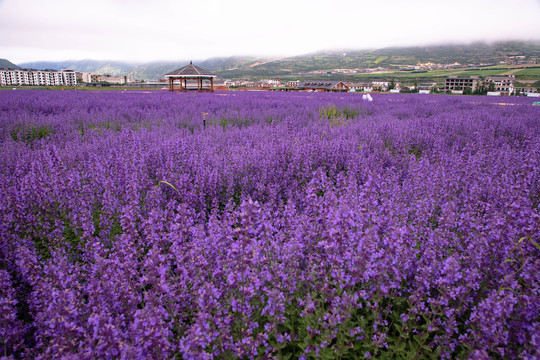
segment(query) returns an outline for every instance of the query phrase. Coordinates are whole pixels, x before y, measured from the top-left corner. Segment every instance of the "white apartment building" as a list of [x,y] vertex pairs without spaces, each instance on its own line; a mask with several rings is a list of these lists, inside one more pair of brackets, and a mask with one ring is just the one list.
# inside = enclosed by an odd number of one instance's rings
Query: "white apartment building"
[[18,84],[20,83],[19,79],[20,75],[18,70],[10,70],[0,69],[0,85],[7,85]]
[[87,83],[93,82],[92,81],[92,77],[93,73],[89,72],[82,72],[81,74],[81,78],[82,82]]
[[515,88],[515,75],[509,75],[505,76],[487,76],[485,79],[485,86],[489,86],[492,82],[496,91],[502,91],[508,93],[514,92]]
[[61,70],[63,81],[63,85],[70,86],[74,86],[77,84],[77,80],[75,71],[68,69],[63,69]]
[[24,69],[18,70],[4,69],[0,69],[0,86],[18,86],[22,85],[45,86],[58,86],[62,85],[71,86],[75,86],[77,83],[75,72],[71,70],[64,69],[60,71],[52,70],[38,70]]

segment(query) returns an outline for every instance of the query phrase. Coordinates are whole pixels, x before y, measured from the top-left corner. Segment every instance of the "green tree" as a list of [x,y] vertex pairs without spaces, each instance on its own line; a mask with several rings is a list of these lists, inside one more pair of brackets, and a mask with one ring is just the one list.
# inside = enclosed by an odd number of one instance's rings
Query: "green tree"
[[482,84],[478,84],[473,94],[478,95],[485,95],[486,93],[485,86]]

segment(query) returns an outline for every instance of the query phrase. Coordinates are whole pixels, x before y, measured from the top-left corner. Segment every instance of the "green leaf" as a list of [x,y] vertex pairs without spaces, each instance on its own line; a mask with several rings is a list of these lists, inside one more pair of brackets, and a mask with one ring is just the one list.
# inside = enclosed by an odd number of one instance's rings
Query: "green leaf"
[[158,183],[158,188],[160,184],[163,183],[169,186],[173,189],[180,195],[181,195],[177,188],[173,185],[170,183],[166,181],[163,181],[163,180]]
[[398,340],[396,345],[393,346],[394,349],[401,352],[405,350],[407,345],[406,345],[405,341],[400,341]]
[[[334,348],[328,346],[324,348],[320,348],[320,346],[318,347],[322,350],[320,350],[320,357],[323,359],[333,360],[336,359],[336,354],[341,351]],[[343,351],[343,349],[340,350]]]

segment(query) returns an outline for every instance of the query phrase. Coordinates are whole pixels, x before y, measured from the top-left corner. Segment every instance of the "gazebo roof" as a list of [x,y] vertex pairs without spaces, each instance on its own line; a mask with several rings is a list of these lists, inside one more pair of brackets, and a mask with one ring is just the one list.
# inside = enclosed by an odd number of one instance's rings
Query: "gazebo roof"
[[215,77],[217,76],[208,71],[192,64],[192,61],[190,64],[185,66],[181,68],[166,74],[165,77],[207,77],[205,78],[211,77]]

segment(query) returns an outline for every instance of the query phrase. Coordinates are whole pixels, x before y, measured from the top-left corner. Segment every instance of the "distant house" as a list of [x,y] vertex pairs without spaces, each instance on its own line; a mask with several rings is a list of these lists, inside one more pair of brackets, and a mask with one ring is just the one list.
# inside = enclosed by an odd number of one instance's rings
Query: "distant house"
[[421,90],[425,90],[429,91],[435,88],[437,84],[434,82],[430,83],[426,83],[418,84],[418,89]]
[[481,79],[478,77],[447,77],[445,84],[445,91],[460,91],[466,88],[470,88],[474,92],[480,84]]
[[275,86],[277,87],[272,87],[268,90],[273,91],[286,92],[301,91],[295,86]]
[[388,88],[390,84],[390,82],[386,81],[374,81],[371,83],[373,91],[374,90],[379,89],[383,91],[386,91]]
[[486,86],[492,83],[496,91],[501,91],[506,93],[510,93],[514,92],[515,86],[515,75],[511,75],[507,76],[486,76],[485,81]]
[[364,82],[359,84],[363,92],[372,92],[374,91],[374,87],[372,83],[368,82]]
[[297,86],[298,90],[303,91],[329,92],[345,92],[349,91],[349,87],[345,83],[341,81],[329,81],[313,80],[308,81],[303,81]]
[[93,75],[94,74],[90,75],[90,79],[95,81],[90,81],[93,82],[99,83],[120,84],[126,84],[127,82],[127,76],[113,76],[109,74],[97,74]]
[[300,85],[301,81],[299,80],[294,80],[290,81],[287,81],[286,86],[291,87],[296,87]]
[[538,89],[530,86],[526,86],[528,87],[517,87],[516,89],[516,93],[520,94],[524,94],[525,95],[531,93],[538,93]]
[[349,87],[349,91],[352,92],[358,91],[360,92],[364,91],[365,84],[363,83],[358,83],[346,82],[345,84]]

